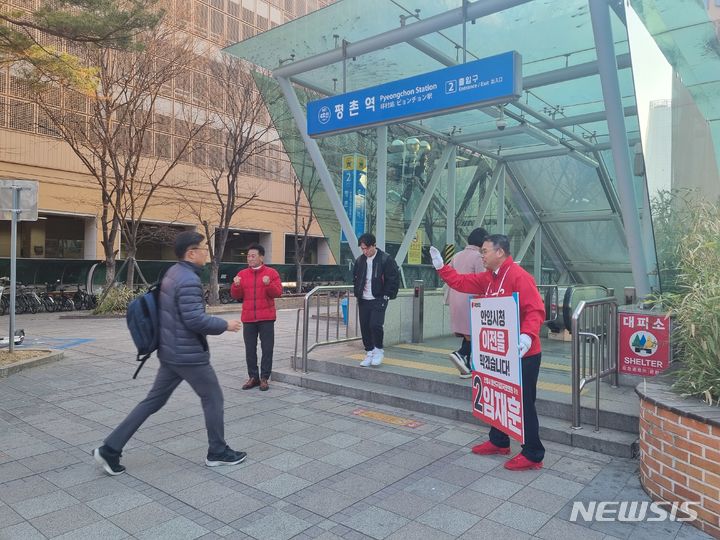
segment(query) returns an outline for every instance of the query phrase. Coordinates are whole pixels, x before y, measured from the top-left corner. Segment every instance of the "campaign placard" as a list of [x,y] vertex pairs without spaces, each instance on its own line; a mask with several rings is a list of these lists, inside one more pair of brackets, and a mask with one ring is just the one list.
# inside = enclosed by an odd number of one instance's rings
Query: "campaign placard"
[[504,432],[509,436],[524,444],[524,429],[522,399],[522,372],[519,354],[519,311],[518,296],[515,292],[512,296],[476,298],[471,300],[472,367],[472,399],[474,416]]
[[618,373],[647,377],[655,376],[666,370],[670,363],[670,320],[663,315],[648,315],[640,313],[619,312],[618,317],[618,326],[619,330],[618,343]]

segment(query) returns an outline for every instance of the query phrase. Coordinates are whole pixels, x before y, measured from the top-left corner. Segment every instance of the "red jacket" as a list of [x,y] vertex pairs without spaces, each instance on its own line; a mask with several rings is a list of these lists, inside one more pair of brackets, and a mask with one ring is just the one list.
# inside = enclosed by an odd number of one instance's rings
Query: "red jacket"
[[[231,295],[234,299],[243,301],[243,307],[241,315],[241,322],[246,323],[277,320],[274,299],[280,297],[282,293],[282,284],[278,272],[272,268],[264,265],[255,270],[249,267],[239,271],[237,275],[241,280],[239,285],[233,283],[230,290]],[[262,280],[266,275],[269,279],[267,286]]]
[[533,277],[519,265],[514,262],[511,257],[507,257],[498,270],[497,275],[491,270],[475,274],[458,274],[456,270],[449,265],[445,265],[438,272],[441,278],[452,288],[461,292],[484,296],[508,296],[515,292],[519,294],[520,333],[524,333],[531,337],[532,343],[525,357],[541,353],[541,345],[539,337],[540,328],[545,319],[545,307]]

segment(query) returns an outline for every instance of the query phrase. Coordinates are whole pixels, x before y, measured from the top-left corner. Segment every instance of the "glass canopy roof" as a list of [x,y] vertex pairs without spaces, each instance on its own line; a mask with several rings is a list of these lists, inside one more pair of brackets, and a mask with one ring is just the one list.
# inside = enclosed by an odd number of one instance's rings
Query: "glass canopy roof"
[[[465,24],[466,60],[481,58],[516,49],[522,54],[523,76],[526,81],[534,76],[595,61],[595,48],[587,0],[556,2],[537,0]],[[461,0],[343,0],[317,11],[225,49],[230,53],[270,70],[290,63],[289,59],[299,60],[340,47],[343,41],[353,43],[400,27],[403,17],[408,25],[463,5]],[[462,62],[463,24],[421,37],[424,49],[432,48],[432,56],[420,52],[414,44],[404,43],[347,60],[344,67],[342,62],[299,74],[292,80],[329,95],[363,88],[439,69],[450,62]],[[600,113],[600,120],[576,126],[569,120],[564,122],[570,131],[593,142],[607,142],[607,126],[602,117],[604,109],[599,76],[576,79],[529,89],[522,101],[538,112],[546,111],[557,120],[593,113]],[[464,141],[478,150],[521,149],[533,152],[558,146],[539,139],[530,132],[488,138],[495,130],[496,108],[488,110],[470,110],[425,120],[423,125],[440,134],[461,133]],[[526,121],[548,131],[556,138],[566,140],[568,136],[541,123],[527,113],[508,106],[508,128]],[[621,20],[613,14],[612,21],[616,52],[619,56],[628,53],[626,30]],[[634,91],[630,69],[620,71],[621,92],[626,106],[634,106]],[[637,120],[629,116],[627,130],[631,138],[638,136]],[[486,133],[475,146],[468,138],[471,133]],[[590,144],[578,148],[588,151]]]
[[[502,11],[374,51],[292,75],[293,83],[308,90],[297,93],[303,107],[310,96],[335,95],[436,70],[442,67],[514,50],[521,54],[524,92],[520,100],[497,107],[468,110],[390,126],[390,141],[418,134],[431,140],[436,159],[443,144],[459,144],[468,160],[484,156],[484,163],[474,164],[458,176],[466,179],[458,184],[456,226],[459,236],[481,220],[492,229],[517,220],[510,234],[520,241],[535,220],[543,225],[543,259],[565,261],[559,272],[564,279],[599,283],[618,288],[631,284],[629,255],[619,211],[603,94],[597,68],[595,42],[587,0],[532,0]],[[293,63],[364,41],[463,6],[462,0],[343,0],[227,48],[227,52],[272,72],[280,67],[292,69]],[[713,123],[720,141],[720,53],[714,26],[697,0],[630,0],[668,59],[678,70],[704,116]],[[613,2],[610,15],[627,136],[631,149],[641,138],[634,84],[644,83],[633,79],[622,1]],[[402,228],[409,220],[417,186],[421,194],[434,166],[431,158],[417,179],[408,174],[403,153],[395,187],[388,185],[388,227]],[[340,189],[338,155],[356,150],[376,135],[368,131],[353,136],[329,136],[319,142],[336,187]],[[499,161],[506,161],[511,185],[503,200],[490,203],[484,216],[468,202],[470,196],[486,198],[491,170]],[[447,201],[443,182],[424,219],[428,242],[448,224],[441,210]],[[644,202],[648,197],[645,176],[634,176],[633,186],[644,231],[652,231]],[[327,238],[339,240],[339,226],[324,204],[320,221]],[[295,147],[300,134],[285,122],[278,130],[287,148],[291,138]],[[655,252],[652,232],[642,238],[653,271]],[[270,107],[277,127],[289,112],[283,107]],[[375,163],[372,150],[367,152],[370,184]],[[508,127],[499,132],[495,119],[504,114]],[[300,181],[307,181],[292,157]],[[635,49],[632,60],[642,61]],[[389,184],[393,165],[388,161]]]

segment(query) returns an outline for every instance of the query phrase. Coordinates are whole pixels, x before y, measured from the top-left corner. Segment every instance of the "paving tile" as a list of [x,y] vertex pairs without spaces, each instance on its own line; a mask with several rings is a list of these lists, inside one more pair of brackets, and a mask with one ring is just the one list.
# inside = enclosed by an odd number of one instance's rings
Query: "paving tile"
[[196,507],[218,500],[236,493],[233,490],[214,481],[207,481],[178,492],[175,496],[181,501],[191,506]]
[[210,531],[204,528],[181,515],[175,518],[143,531],[136,536],[141,540],[193,540],[201,537]]
[[173,519],[177,517],[177,513],[156,502],[154,502],[138,507],[132,509],[110,517],[110,521],[127,532],[133,535],[157,525]]
[[107,521],[99,522],[77,529],[54,538],[57,540],[95,540],[99,539],[106,540],[117,540],[129,537],[128,533],[124,531],[120,528]]
[[17,461],[0,464],[0,485],[21,478],[29,476],[34,473],[30,469]]
[[551,518],[540,530],[535,533],[537,537],[549,540],[574,540],[581,538],[584,540],[603,540],[605,534],[587,529],[588,528],[556,518]]
[[58,489],[56,486],[38,475],[34,475],[16,480],[0,485],[0,501],[7,503],[12,503],[38,496],[47,494]]
[[349,528],[376,539],[383,539],[410,522],[408,519],[383,509],[372,506],[362,511],[356,513],[347,519],[340,521]]
[[476,491],[469,489],[464,489],[457,492],[450,497],[444,500],[443,504],[462,510],[480,517],[484,517],[505,501],[486,494],[481,495]]
[[78,500],[67,493],[63,491],[58,490],[45,495],[22,500],[16,503],[11,504],[14,510],[28,520],[52,512],[78,504]]
[[284,540],[292,538],[311,526],[311,524],[294,516],[281,511],[276,511],[250,523],[246,523],[244,519],[239,520],[232,525],[237,529],[255,538],[271,540]]
[[146,504],[153,502],[150,498],[136,491],[124,491],[119,493],[108,495],[104,497],[87,502],[86,504],[101,515],[105,517],[109,517]]
[[550,519],[550,515],[510,502],[505,502],[486,516],[486,518],[530,534],[534,534],[537,531]]
[[325,517],[329,517],[357,502],[360,498],[339,493],[329,489],[319,489],[311,487],[293,494],[293,503],[319,515]]
[[484,519],[460,536],[460,540],[496,539],[507,540],[526,540],[532,538],[529,534],[508,526],[486,519]]
[[328,464],[335,465],[339,467],[348,468],[363,462],[367,460],[368,458],[362,455],[346,450],[342,449],[326,455],[318,457],[318,460]]
[[265,465],[269,466],[281,471],[286,472],[311,461],[311,459],[293,452],[284,452],[284,453],[274,456],[263,461]]
[[283,498],[312,484],[311,482],[288,473],[282,473],[274,478],[267,480],[256,485],[256,488],[264,491],[279,498]]
[[4,528],[0,528],[0,539],[5,540],[45,540],[46,537],[31,525],[27,522],[23,522]]
[[558,495],[568,497],[572,497],[583,489],[584,485],[574,481],[564,479],[549,473],[543,473],[529,484],[530,487]]
[[490,476],[484,476],[468,486],[469,489],[497,498],[504,499],[508,499],[523,488],[524,485]]
[[509,501],[531,508],[550,515],[554,515],[562,509],[568,503],[568,498],[564,497],[536,489],[529,486],[526,486],[509,498]]
[[36,528],[46,536],[51,537],[57,536],[86,526],[102,520],[102,517],[84,504],[77,504],[38,517],[30,520],[30,524]]
[[377,507],[382,508],[409,519],[413,519],[427,511],[436,504],[434,501],[412,493],[401,491],[392,494],[374,503]]
[[427,526],[416,522],[412,522],[397,530],[385,539],[388,540],[417,540],[421,539],[444,540],[450,540],[456,537]]
[[480,521],[480,517],[472,514],[444,504],[440,504],[435,506],[415,519],[417,521],[451,535],[458,536],[462,534]]
[[19,523],[24,521],[24,518],[10,507],[4,504],[0,504],[0,529],[2,529]]
[[446,499],[461,489],[460,487],[431,477],[425,477],[409,485],[405,490],[428,499],[439,502]]
[[230,523],[265,506],[265,503],[241,493],[236,493],[200,507],[201,511],[224,523]]

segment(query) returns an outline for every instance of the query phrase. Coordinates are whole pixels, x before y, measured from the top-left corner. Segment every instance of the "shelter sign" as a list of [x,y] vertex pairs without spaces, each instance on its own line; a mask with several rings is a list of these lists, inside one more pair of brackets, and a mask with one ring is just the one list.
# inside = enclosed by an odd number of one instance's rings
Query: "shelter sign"
[[[342,203],[349,220],[353,226],[357,238],[365,232],[366,210],[367,172],[367,156],[359,154],[347,154],[342,156]],[[341,242],[348,242],[343,231],[341,238]]]
[[521,56],[516,50],[458,65],[424,74],[307,103],[307,132],[312,137],[317,137],[427,117],[470,108],[475,108],[519,99],[522,92]]
[[524,444],[524,427],[522,403],[522,379],[521,360],[519,356],[519,309],[518,294],[513,292],[513,296],[476,298],[470,301],[471,315],[472,363],[472,391],[473,415]]
[[670,363],[670,319],[664,315],[648,315],[635,312],[618,312],[618,319],[619,332],[618,343],[619,350],[618,359],[618,369],[619,373],[646,377],[655,376],[666,370]]

